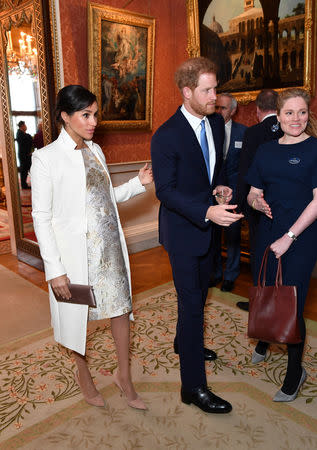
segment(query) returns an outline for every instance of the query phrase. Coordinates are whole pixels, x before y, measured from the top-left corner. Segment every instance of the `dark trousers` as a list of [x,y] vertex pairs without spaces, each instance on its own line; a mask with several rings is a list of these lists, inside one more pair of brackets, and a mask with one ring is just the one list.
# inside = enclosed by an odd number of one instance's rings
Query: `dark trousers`
[[178,345],[182,385],[184,389],[189,391],[201,386],[206,386],[206,375],[205,371],[203,326],[204,318],[204,308],[207,295],[212,263],[212,254],[211,248],[205,256],[195,256],[180,254],[169,253],[169,257],[172,268],[175,287],[177,292],[178,306],[178,319],[175,339]]
[[20,171],[21,187],[24,188],[28,186],[27,183],[27,179],[28,173],[30,169],[31,165],[31,156],[22,156],[24,157],[19,157],[20,165]]
[[[239,276],[240,270],[240,255],[241,251],[240,247],[241,233],[241,221],[234,223],[228,227],[215,226],[214,237],[214,243],[213,247],[214,253],[212,274],[214,279],[221,278],[223,277],[225,280],[234,281]],[[225,242],[227,249],[226,267],[223,274],[221,249],[222,233],[225,235]]]

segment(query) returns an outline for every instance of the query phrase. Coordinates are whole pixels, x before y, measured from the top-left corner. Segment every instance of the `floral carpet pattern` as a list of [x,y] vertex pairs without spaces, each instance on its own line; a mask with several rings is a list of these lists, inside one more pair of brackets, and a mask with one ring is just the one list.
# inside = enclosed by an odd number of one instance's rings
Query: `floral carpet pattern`
[[[227,449],[287,449],[304,448],[309,450],[317,448],[317,335],[314,322],[309,327],[304,363],[308,376],[296,401],[291,404],[272,403],[273,394],[279,389],[285,374],[287,357],[283,346],[272,346],[266,362],[256,365],[251,364],[251,356],[255,344],[246,337],[247,314],[235,308],[235,301],[242,298],[210,289],[205,312],[205,345],[216,350],[219,359],[206,365],[208,381],[214,391],[233,403],[233,412],[225,417],[205,414],[193,406],[185,406],[179,400],[179,360],[172,347],[176,323],[176,296],[172,283],[136,296],[134,304],[135,321],[132,326],[131,339],[131,352],[132,370],[137,388],[150,408],[146,413],[127,408],[112,382],[111,376],[117,365],[109,321],[90,323],[87,354],[96,384],[106,400],[106,409],[92,408],[84,402],[73,377],[75,363],[69,352],[54,342],[50,331],[30,339],[3,347],[0,356],[0,448],[60,449],[77,448],[101,448],[132,449],[137,448],[168,449],[214,448]],[[272,446],[273,438],[279,443]]]

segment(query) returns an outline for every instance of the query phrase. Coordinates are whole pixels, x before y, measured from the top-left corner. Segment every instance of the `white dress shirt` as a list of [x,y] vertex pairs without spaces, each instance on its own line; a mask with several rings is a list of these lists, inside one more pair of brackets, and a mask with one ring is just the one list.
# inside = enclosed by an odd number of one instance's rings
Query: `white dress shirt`
[[202,119],[196,116],[195,116],[188,112],[184,105],[181,106],[181,111],[191,126],[195,134],[200,146],[201,121],[205,119],[205,127],[207,139],[209,150],[209,156],[210,176],[210,180],[212,180],[213,176],[216,159],[216,154],[213,136],[211,127],[209,121],[205,115]]

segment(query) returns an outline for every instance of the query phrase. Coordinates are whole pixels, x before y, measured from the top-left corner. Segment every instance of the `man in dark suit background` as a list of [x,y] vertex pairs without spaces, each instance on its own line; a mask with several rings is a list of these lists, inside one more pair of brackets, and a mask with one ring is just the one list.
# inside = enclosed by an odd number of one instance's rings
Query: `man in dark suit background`
[[27,183],[27,178],[31,165],[31,159],[33,140],[30,134],[26,133],[27,127],[24,121],[20,121],[18,124],[18,128],[16,136],[16,140],[18,144],[18,155],[20,167],[19,169],[20,171],[21,189],[30,189],[30,187]]
[[[256,106],[257,116],[259,123],[248,128],[245,133],[240,158],[237,191],[237,203],[247,219],[249,228],[249,237],[251,272],[254,273],[254,259],[256,232],[259,219],[259,212],[252,209],[247,202],[247,196],[251,187],[245,182],[245,177],[256,153],[258,147],[262,144],[269,141],[280,138],[283,134],[278,123],[276,113],[278,93],[271,89],[264,89],[258,95],[256,99]],[[247,311],[249,306],[249,302],[237,302],[237,306],[242,309]]]
[[193,58],[184,62],[176,71],[175,80],[183,98],[183,106],[154,133],[151,145],[152,165],[157,197],[161,202],[159,216],[159,238],[169,255],[178,301],[178,318],[174,348],[175,352],[179,353],[182,385],[181,394],[182,401],[187,404],[193,403],[204,411],[212,413],[229,413],[232,408],[230,404],[212,393],[207,387],[205,361],[215,359],[217,354],[204,347],[203,327],[205,302],[207,297],[212,258],[211,248],[213,223],[226,226],[240,219],[243,215],[230,212],[236,205],[213,205],[213,195],[221,191],[221,186],[217,186],[221,176],[222,154],[224,135],[224,122],[222,116],[214,114],[215,108],[217,79],[215,65],[206,58]]
[[[223,167],[225,182],[233,191],[233,195],[231,203],[236,203],[236,190],[239,162],[241,149],[246,126],[232,120],[232,117],[236,114],[237,108],[237,102],[234,96],[229,93],[222,93],[217,96],[216,107],[216,112],[220,113],[223,117],[225,122],[225,137],[223,149],[223,158],[224,160]],[[226,267],[223,275],[221,251],[222,232],[224,228],[217,226],[215,227],[214,238],[214,251],[212,275],[209,286],[215,286],[223,280],[221,287],[221,291],[233,291],[234,283],[240,272],[240,251],[241,229],[241,222],[239,221],[234,223],[224,230],[227,252]]]

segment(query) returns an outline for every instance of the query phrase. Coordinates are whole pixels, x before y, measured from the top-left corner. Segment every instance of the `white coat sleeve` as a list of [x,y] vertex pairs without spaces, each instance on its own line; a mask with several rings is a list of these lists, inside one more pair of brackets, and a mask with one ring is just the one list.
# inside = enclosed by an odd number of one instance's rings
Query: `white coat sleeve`
[[145,187],[142,184],[138,176],[136,176],[125,183],[121,185],[114,188],[114,190],[116,202],[123,202],[137,195],[146,191]]
[[62,263],[59,251],[57,245],[52,225],[52,210],[53,190],[49,164],[45,157],[42,150],[38,150],[33,153],[31,171],[32,193],[32,213],[34,228],[39,245],[41,254],[44,264],[46,280],[50,280],[66,273],[65,269]]

